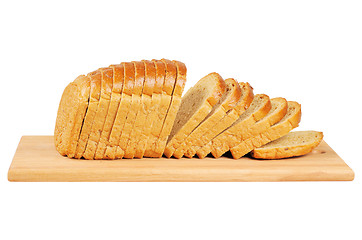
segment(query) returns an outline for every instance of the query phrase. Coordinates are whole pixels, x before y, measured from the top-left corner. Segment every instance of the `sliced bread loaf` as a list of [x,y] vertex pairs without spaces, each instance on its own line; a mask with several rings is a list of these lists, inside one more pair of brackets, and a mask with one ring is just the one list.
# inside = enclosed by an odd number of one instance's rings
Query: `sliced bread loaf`
[[[151,61],[155,64],[156,72],[156,79],[157,85],[161,86],[159,94],[161,94],[161,100],[160,104],[158,108],[157,116],[153,125],[151,129],[151,133],[148,138],[147,141],[146,149],[143,155],[147,157],[152,157],[154,153],[155,148],[162,129],[163,123],[166,117],[169,106],[171,102],[172,97],[171,97],[173,89],[174,82],[172,82],[169,77],[166,80],[166,67],[164,63],[160,60],[155,60],[155,59]],[[158,88],[155,87],[156,91]],[[172,88],[171,86],[172,83]]]
[[245,111],[250,105],[254,97],[253,91],[251,86],[247,83],[238,83],[241,90],[241,96],[234,108],[228,111],[226,116],[219,121],[216,125],[206,131],[203,135],[198,138],[195,138],[195,141],[192,146],[185,151],[184,155],[190,158],[194,156],[200,148],[201,148],[215,137],[224,130],[226,129],[239,118],[241,114],[245,112]]
[[113,68],[101,68],[99,70],[101,74],[102,78],[101,85],[101,93],[99,102],[96,114],[94,119],[89,137],[85,151],[83,154],[84,159],[94,159],[94,157],[97,147],[101,135],[108,111],[113,84]]
[[291,132],[286,135],[263,146],[255,149],[251,152],[251,156],[258,159],[279,159],[292,157],[304,155],[309,153],[315,148],[319,145],[323,138],[323,133],[315,131],[297,131],[295,132]]
[[203,121],[192,131],[175,151],[172,155],[177,158],[181,158],[186,150],[193,146],[196,141],[196,139],[200,139],[205,133],[211,129],[226,116],[228,112],[234,108],[239,101],[241,96],[241,89],[237,81],[233,79],[225,79],[226,87],[226,92],[213,109]]
[[163,123],[162,129],[156,144],[152,157],[161,157],[164,151],[165,145],[175,120],[176,115],[180,106],[182,93],[185,85],[186,79],[186,68],[184,64],[180,62],[167,60],[168,59],[162,59],[162,60],[166,66],[166,71],[170,73],[170,78],[175,77],[174,87],[173,89],[171,103],[168,108],[166,117]]
[[145,125],[147,124],[146,121],[147,116],[151,108],[152,98],[153,89],[155,85],[155,81],[150,81],[150,79],[146,79],[146,75],[144,62],[140,61],[136,61],[138,62],[134,62],[136,71],[136,78],[142,78],[143,85],[141,98],[140,107],[136,116],[128,144],[127,149],[124,156],[126,158],[133,158],[136,152],[136,150],[139,146],[137,144],[141,138],[145,138],[142,133]]
[[199,80],[197,84],[190,89],[188,91],[183,98],[178,112],[177,113],[173,127],[168,138],[166,147],[164,153],[167,157],[171,157],[174,152],[194,129],[203,121],[226,92],[226,83],[218,73],[211,73]]
[[93,72],[92,72],[87,75],[90,79],[90,95],[88,107],[86,113],[81,130],[77,145],[75,154],[75,158],[79,159],[82,157],[86,147],[88,140],[92,127],[98,107],[101,93],[101,88],[102,76],[101,71],[97,70]]
[[[105,159],[115,159],[118,150],[118,155],[123,157],[124,153],[123,149],[119,147],[122,131],[124,128],[128,114],[129,113],[132,101],[132,96],[134,84],[134,76],[135,72],[134,67],[132,63],[123,62],[121,64],[123,68],[124,72],[122,82],[123,80],[122,92],[119,106],[117,112],[114,124],[113,125],[112,130],[109,137],[109,144],[106,149],[105,153],[103,157]],[[122,143],[126,143],[123,140]]]
[[118,109],[120,104],[123,85],[124,71],[123,65],[119,64],[117,65],[111,65],[110,67],[113,71],[113,85],[108,112],[101,135],[97,148],[95,155],[95,159],[104,159],[104,155],[106,148],[110,144],[109,140],[112,130],[116,123],[115,121]]
[[88,77],[81,75],[66,87],[63,93],[58,110],[55,129],[54,134],[55,145],[58,152],[63,155],[67,155],[70,157],[74,157],[75,152],[81,130],[82,124],[88,107],[88,103],[90,95],[90,81]]
[[257,94],[254,98],[250,106],[232,125],[217,136],[204,146],[199,149],[198,153],[199,158],[203,158],[207,156],[212,151],[213,156],[217,158],[224,154],[226,152],[233,146],[237,145],[241,140],[240,140],[242,136],[253,124],[267,115],[271,108],[271,104],[270,99],[267,95],[263,94]]
[[288,101],[288,110],[286,114],[280,121],[269,128],[265,131],[244,140],[240,143],[230,149],[234,159],[238,159],[240,158],[254,149],[262,146],[283,136],[298,126],[301,118],[301,107],[299,103],[291,101]]

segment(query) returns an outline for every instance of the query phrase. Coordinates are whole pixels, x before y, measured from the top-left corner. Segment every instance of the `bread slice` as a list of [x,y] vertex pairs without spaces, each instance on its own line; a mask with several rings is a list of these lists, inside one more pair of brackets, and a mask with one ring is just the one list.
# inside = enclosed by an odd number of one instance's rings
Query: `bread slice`
[[125,153],[124,158],[134,158],[135,153],[137,148],[138,148],[137,144],[142,136],[142,132],[143,128],[146,124],[146,119],[151,107],[152,95],[153,90],[155,83],[154,81],[145,81],[145,64],[141,61],[133,62],[135,66],[136,73],[135,78],[136,76],[136,82],[139,82],[143,84],[142,89],[139,109],[137,114],[135,120],[127,147]]
[[283,136],[298,126],[301,118],[301,107],[299,103],[291,101],[288,101],[288,110],[286,115],[280,121],[269,128],[265,131],[260,133],[241,142],[241,143],[230,149],[232,155],[234,159],[240,158],[254,149],[262,146]]
[[117,65],[111,65],[110,67],[113,71],[113,85],[108,112],[101,135],[97,148],[95,155],[95,159],[104,159],[104,155],[107,147],[110,143],[109,141],[110,135],[114,126],[117,113],[120,103],[123,85],[124,73],[124,69],[122,63]]
[[154,62],[146,60],[142,60],[145,66],[145,86],[154,86],[152,90],[150,89],[151,100],[151,104],[146,117],[145,124],[143,124],[141,134],[138,143],[136,144],[135,155],[136,158],[142,158],[146,149],[148,140],[150,136],[154,123],[158,117],[159,112],[159,107],[161,103],[162,93],[163,81],[164,75],[161,80],[161,78],[157,78],[156,71],[156,67]]
[[200,149],[199,148],[198,154],[199,158],[203,158],[207,156],[211,152],[217,158],[224,154],[226,152],[233,146],[237,145],[239,143],[242,136],[251,126],[268,114],[271,109],[271,104],[270,99],[267,95],[263,94],[257,94],[254,98],[250,106],[232,125],[217,136],[211,141]]
[[164,122],[162,128],[159,139],[158,139],[154,153],[151,157],[160,157],[163,155],[166,145],[169,136],[173,126],[176,118],[176,114],[177,114],[181,104],[182,98],[182,94],[186,81],[186,74],[187,70],[185,65],[182,62],[176,61],[171,62],[171,61],[164,59],[161,60],[166,64],[166,69],[169,65],[172,69],[173,64],[176,68],[176,80],[174,88],[172,95],[172,99]]
[[200,139],[203,135],[205,133],[211,129],[226,116],[228,112],[234,108],[239,101],[241,97],[241,89],[238,82],[233,79],[225,79],[226,87],[226,92],[213,109],[208,115],[202,122],[199,126],[198,126],[192,131],[175,151],[172,155],[177,158],[181,158],[186,150],[193,146],[196,141],[196,139]]
[[217,104],[226,91],[226,83],[218,73],[210,73],[197,82],[191,89],[190,88],[183,98],[172,129],[168,139],[164,153],[166,157],[171,157],[174,152],[194,129],[204,120]]
[[[132,101],[132,96],[134,84],[135,69],[133,64],[126,62],[121,63],[124,70],[122,92],[119,106],[117,112],[116,116],[109,139],[109,144],[106,149],[105,153],[103,157],[105,159],[116,159],[116,154],[118,151],[118,156],[119,158],[123,157],[124,153],[123,149],[119,147],[121,140],[122,134],[124,129],[128,114],[130,110]],[[128,144],[125,141],[123,135],[122,142],[124,144]],[[121,145],[125,148],[127,146]]]
[[194,141],[193,146],[186,150],[184,154],[187,157],[192,158],[197,152],[201,148],[215,137],[224,130],[226,129],[239,118],[241,114],[245,112],[245,111],[250,105],[254,97],[253,91],[251,86],[247,83],[237,83],[241,91],[241,96],[234,108],[228,111],[226,116],[220,120],[217,124],[210,128],[201,136],[197,138],[194,138],[195,142]]
[[113,84],[113,68],[101,68],[99,70],[101,74],[102,78],[101,85],[101,93],[99,102],[96,114],[94,119],[89,137],[85,151],[83,154],[83,157],[90,160],[94,158],[97,147],[106,118],[108,111]]
[[287,158],[304,155],[309,153],[315,148],[319,145],[323,138],[323,133],[314,131],[297,131],[295,132],[291,132],[286,135],[263,146],[255,149],[251,152],[251,156],[258,159],[278,159]]
[[[166,67],[164,63],[160,60],[155,60],[155,59],[151,61],[155,64],[156,72],[156,85],[159,85],[161,91],[157,92],[161,95],[161,101],[158,107],[157,116],[152,127],[151,128],[151,132],[147,140],[146,150],[143,155],[147,157],[152,157],[154,154],[155,148],[162,129],[163,123],[166,117],[169,106],[171,102],[174,82],[168,78],[166,80]],[[156,92],[159,88],[155,86]]]
[[58,110],[54,134],[55,144],[56,148],[61,155],[67,155],[70,157],[74,157],[75,152],[79,137],[82,125],[88,106],[89,99],[90,95],[90,79],[82,74],[66,87],[63,93]]
[[97,70],[93,72],[92,72],[87,75],[90,79],[90,95],[88,107],[86,113],[81,130],[81,132],[78,141],[75,153],[75,158],[79,159],[82,157],[86,147],[88,140],[92,127],[98,107],[99,102],[101,93],[101,88],[102,76],[101,71]]
[[[116,152],[116,158],[129,158],[133,156],[133,148],[131,148],[129,144],[131,137],[132,132],[134,129],[135,124],[138,112],[139,112],[142,106],[141,99],[144,81],[144,66],[142,62],[133,62],[129,63],[126,63],[128,68],[130,69],[133,67],[133,71],[128,72],[134,75],[129,75],[124,77],[126,78],[128,77],[133,79],[133,84],[132,99],[131,105],[126,120],[120,139],[119,146]],[[129,84],[132,80],[129,80],[128,82]]]

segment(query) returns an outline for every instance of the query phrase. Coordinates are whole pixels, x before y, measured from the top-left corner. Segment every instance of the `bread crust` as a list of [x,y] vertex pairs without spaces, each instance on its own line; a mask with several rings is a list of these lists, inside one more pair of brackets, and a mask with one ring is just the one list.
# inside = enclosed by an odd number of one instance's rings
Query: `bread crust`
[[113,74],[113,86],[110,101],[109,108],[101,135],[94,158],[97,159],[105,159],[104,155],[107,147],[110,143],[110,135],[113,130],[113,128],[116,123],[116,117],[118,109],[120,104],[123,85],[124,71],[123,65],[119,64],[117,65],[111,65],[110,68],[112,68]]
[[152,127],[151,132],[147,141],[147,146],[143,156],[149,157],[153,157],[155,149],[162,129],[163,123],[166,117],[168,109],[172,99],[171,94],[169,95],[166,90],[169,86],[170,80],[166,80],[166,66],[161,60],[157,60],[153,59],[152,62],[154,63],[156,70],[156,86],[161,86],[161,92],[159,92],[159,88],[155,87],[156,92],[161,94],[160,104],[158,108],[158,112],[157,117]]
[[175,151],[172,155],[177,158],[181,158],[184,154],[186,150],[193,147],[193,146],[198,139],[202,138],[203,135],[211,129],[212,129],[227,115],[228,111],[232,110],[236,105],[239,101],[241,96],[241,89],[237,81],[233,79],[226,79],[225,82],[229,90],[228,95],[223,101],[217,109],[206,119],[196,128],[192,131]]
[[267,130],[247,139],[246,139],[239,144],[230,149],[230,151],[234,159],[238,159],[240,158],[254,149],[262,146],[283,136],[298,126],[301,118],[301,107],[299,103],[292,101],[288,101],[288,113],[281,121],[277,123],[272,126]]
[[[253,158],[262,159],[280,159],[293,157],[300,156],[310,153],[311,151],[319,145],[323,138],[323,133],[321,132],[315,132],[313,131],[317,135],[314,141],[306,143],[301,143],[297,145],[288,145],[270,148],[262,148],[264,147],[257,148],[252,151],[251,150],[251,155]],[[311,131],[305,131],[306,134],[310,133]]]
[[86,159],[90,159],[90,160],[94,159],[94,158],[98,143],[100,139],[101,135],[108,112],[113,84],[113,68],[102,68],[99,70],[101,74],[101,93],[99,102],[97,110],[92,126],[85,151],[84,150],[83,157]]
[[231,126],[248,108],[252,102],[254,98],[253,88],[247,83],[240,82],[239,84],[243,94],[241,98],[235,107],[219,122],[217,126],[215,126],[200,138],[197,141],[197,142],[193,148],[189,148],[185,153],[185,156],[190,158],[197,154],[200,159],[204,158],[211,152],[212,146],[210,141],[218,135],[224,130]]
[[75,153],[75,158],[79,159],[82,157],[85,150],[95,117],[98,107],[100,98],[101,90],[101,86],[102,76],[100,71],[98,70],[92,72],[87,75],[90,79],[90,95],[88,107],[84,120],[80,135],[78,141]]
[[83,121],[88,105],[90,90],[90,81],[85,75],[81,75],[66,87],[63,93],[59,106],[56,123],[54,134],[55,138],[55,144],[56,148],[60,154],[64,155],[68,155],[70,157],[74,157],[75,152],[81,129]]

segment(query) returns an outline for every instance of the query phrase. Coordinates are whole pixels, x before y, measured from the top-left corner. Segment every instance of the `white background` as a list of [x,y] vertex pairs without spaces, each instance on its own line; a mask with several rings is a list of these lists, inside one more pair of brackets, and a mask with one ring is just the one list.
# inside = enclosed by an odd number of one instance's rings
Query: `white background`
[[[360,1],[165,1],[40,1],[1,1],[0,6],[0,51],[1,85],[0,104],[1,108],[0,215],[0,239],[241,239],[362,239],[362,207],[361,110],[362,50],[362,6]],[[66,85],[76,77],[101,67],[120,62],[163,57],[183,61],[188,67],[187,89],[203,76],[215,70],[225,78],[233,77],[240,81],[249,81],[257,92],[299,101],[302,105],[303,116],[300,129],[323,130],[325,139],[356,173],[354,182],[250,183],[8,183],[7,172],[21,135],[52,135],[60,96]]]

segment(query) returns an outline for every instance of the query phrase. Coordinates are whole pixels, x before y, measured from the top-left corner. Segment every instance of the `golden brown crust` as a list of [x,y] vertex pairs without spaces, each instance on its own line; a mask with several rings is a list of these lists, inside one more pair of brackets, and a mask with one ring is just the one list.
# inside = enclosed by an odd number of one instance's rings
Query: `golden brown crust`
[[134,87],[133,94],[135,94],[141,96],[143,92],[144,81],[145,71],[144,63],[141,61],[133,61],[132,63],[134,64],[135,72]]
[[174,90],[176,79],[176,68],[175,64],[171,61],[167,59],[162,59],[160,60],[164,63],[166,70],[166,76],[164,81],[164,85],[163,89],[168,95],[172,95]]
[[261,133],[247,139],[241,142],[241,143],[230,149],[234,159],[238,159],[240,158],[254,149],[262,146],[283,136],[298,126],[301,118],[301,107],[299,103],[292,101],[288,101],[288,112],[286,116],[279,122],[270,127],[269,129]]
[[[286,144],[282,146],[276,146],[272,148],[270,147],[266,148],[262,147],[254,149],[251,153],[252,158],[263,159],[277,159],[288,158],[292,157],[301,156],[309,153],[315,148],[319,145],[323,138],[323,133],[321,132],[316,132],[312,131],[313,132],[316,136],[314,140],[315,141],[305,143],[301,142],[299,145]],[[306,131],[302,133],[309,134],[311,131]],[[288,136],[290,134],[288,134],[284,136]]]
[[164,85],[164,84],[166,73],[166,68],[165,64],[161,61],[159,60],[155,60],[155,59],[151,61],[154,63],[156,72],[156,77],[154,89],[154,93],[158,93],[161,94],[164,90],[163,91]]
[[142,60],[142,61],[144,65],[144,81],[143,94],[145,94],[151,96],[152,96],[153,93],[156,86],[156,82],[155,78],[156,74],[156,70],[153,62],[148,60]]
[[118,64],[114,65],[110,65],[110,66],[113,70],[113,85],[112,92],[117,93],[115,94],[122,93],[123,86],[124,72],[124,68],[122,64]]
[[124,68],[124,80],[123,93],[128,94],[126,95],[131,95],[133,94],[133,90],[135,83],[135,78],[134,80],[135,72],[135,71],[133,63],[127,62],[123,62],[122,64]]
[[173,60],[173,62],[176,66],[177,70],[177,78],[174,89],[174,95],[181,96],[182,96],[186,82],[187,69],[185,64],[179,61]]

